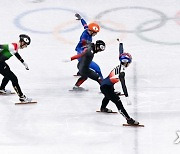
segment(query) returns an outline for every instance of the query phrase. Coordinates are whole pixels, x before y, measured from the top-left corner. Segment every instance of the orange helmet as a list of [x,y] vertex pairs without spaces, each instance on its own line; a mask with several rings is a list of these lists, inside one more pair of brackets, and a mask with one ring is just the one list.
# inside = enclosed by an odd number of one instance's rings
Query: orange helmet
[[88,29],[91,31],[95,32],[96,33],[100,31],[100,26],[96,23],[91,23],[88,25]]

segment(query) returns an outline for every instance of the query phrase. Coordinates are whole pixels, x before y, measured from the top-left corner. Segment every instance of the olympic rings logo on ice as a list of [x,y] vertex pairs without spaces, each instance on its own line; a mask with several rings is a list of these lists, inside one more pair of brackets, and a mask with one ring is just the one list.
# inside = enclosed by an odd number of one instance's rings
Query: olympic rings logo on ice
[[[161,12],[150,8],[140,7],[119,7],[117,8],[113,8],[102,12],[98,14],[95,18],[97,19],[101,19],[103,16],[108,14],[109,13],[110,13],[123,10],[138,10],[149,11],[154,13],[158,15],[160,18],[161,19],[159,23],[156,25],[150,28],[144,29],[143,28],[140,32],[148,31],[153,30],[160,27],[160,26],[164,25],[166,17],[166,15],[165,14]],[[101,27],[114,32],[119,32],[130,33],[134,33],[136,32],[136,28],[135,30],[118,30],[110,28],[104,25],[100,22],[101,23]]]
[[[33,14],[34,13],[40,13],[44,12],[51,11],[51,15],[52,13],[52,11],[62,11],[69,12],[74,14],[78,12],[80,11],[78,11],[69,9],[61,8],[40,8],[42,9],[37,9],[24,12],[18,15],[14,20],[14,24],[19,28],[25,31],[31,32],[34,33],[45,34],[49,34],[53,32],[54,31],[46,31],[33,29],[23,25],[22,22],[23,24],[22,20],[26,17]],[[78,28],[80,28],[78,24],[77,26],[71,28],[63,31],[64,32],[72,31]],[[79,13],[82,14],[84,17],[83,13]],[[61,20],[60,18],[59,20]]]
[[[102,29],[112,32],[117,33],[121,35],[120,38],[122,39],[126,37],[130,33],[134,34],[141,39],[152,43],[168,45],[180,45],[180,42],[173,42],[159,41],[155,39],[148,38],[148,36],[145,36],[144,33],[158,29],[165,25],[168,21],[173,20],[174,20],[177,25],[180,25],[180,11],[172,18],[167,17],[163,12],[151,8],[141,7],[131,6],[133,7],[119,7],[106,10],[96,15],[94,19],[98,22]],[[32,15],[34,13],[36,14],[41,13],[47,11],[59,11],[73,13],[73,18],[75,13],[79,12],[86,20],[86,16],[78,11],[70,9],[62,8],[43,8],[41,9],[37,9],[24,12],[18,15],[14,20],[14,24],[19,28],[25,31],[42,34],[50,34],[52,33],[57,39],[66,43],[68,43],[73,44],[69,40],[62,36],[62,33],[67,33],[79,29],[77,28],[82,28],[76,20],[71,20],[63,22],[56,24],[58,26],[54,26],[52,31],[48,30],[40,30],[29,28],[28,27],[30,26],[24,26],[24,21],[25,17]],[[137,13],[137,11],[141,11],[149,13],[153,13],[156,17],[155,19],[151,19],[143,22],[138,25],[133,29],[131,29],[127,30],[125,27],[123,21],[122,23],[118,23],[114,21],[108,20],[107,19],[107,16],[110,15],[115,12],[116,14],[120,11],[131,11],[131,13],[134,9]],[[107,42],[111,43],[115,40],[113,39]],[[139,20],[138,16],[137,18],[133,20]],[[102,17],[106,17],[104,20]],[[67,29],[67,26],[71,27]],[[61,21],[61,19],[58,20]],[[73,25],[76,24],[75,26]]]
[[[65,22],[62,24],[61,24],[54,28],[53,34],[56,38],[58,40],[64,43],[70,44],[74,44],[74,42],[69,39],[67,39],[61,35],[60,35],[62,31],[63,33],[63,29],[65,26],[72,25],[74,23],[78,24],[77,23],[77,21],[73,20],[71,21]],[[108,20],[103,20],[104,23],[111,23],[111,24],[116,26],[117,27],[124,28],[125,26],[121,24],[118,24],[112,21]],[[109,39],[107,42],[106,40],[106,44],[113,44],[115,41],[114,37],[113,39]],[[125,33],[121,33],[120,35],[119,33],[119,38],[121,38],[121,39],[126,37],[127,34]],[[82,28],[82,26],[78,26],[78,28]]]

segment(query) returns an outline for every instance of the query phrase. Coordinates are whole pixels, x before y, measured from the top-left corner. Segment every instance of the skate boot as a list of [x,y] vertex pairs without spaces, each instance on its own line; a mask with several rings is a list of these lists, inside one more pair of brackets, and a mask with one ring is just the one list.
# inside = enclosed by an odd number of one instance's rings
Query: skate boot
[[131,119],[127,119],[127,123],[130,125],[139,125],[139,122],[135,121],[134,119],[130,118]]
[[73,88],[74,91],[87,91],[87,90],[81,87],[75,85]]
[[4,89],[0,89],[0,94],[10,94],[13,93],[9,90]]
[[24,95],[22,96],[18,99],[22,102],[31,102],[32,100],[32,98],[28,98]]
[[81,75],[78,71],[76,75],[78,76],[82,76]]
[[115,94],[119,96],[123,96],[124,94],[118,91],[115,91]]
[[111,109],[105,108],[101,108],[100,110],[101,112],[112,113],[113,111]]

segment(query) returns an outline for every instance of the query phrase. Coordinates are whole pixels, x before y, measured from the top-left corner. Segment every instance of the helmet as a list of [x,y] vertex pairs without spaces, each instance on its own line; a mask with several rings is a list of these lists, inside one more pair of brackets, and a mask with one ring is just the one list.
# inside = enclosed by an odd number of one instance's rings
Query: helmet
[[132,56],[128,53],[122,53],[119,58],[120,62],[127,63],[131,63],[132,61]]
[[101,40],[97,40],[96,43],[96,50],[98,46],[98,51],[104,51],[106,46],[104,41]]
[[31,40],[29,36],[25,34],[20,34],[19,37],[21,42],[23,42],[28,45],[30,44]]
[[96,33],[100,31],[100,26],[96,23],[91,23],[88,25],[88,29],[91,31],[95,32]]

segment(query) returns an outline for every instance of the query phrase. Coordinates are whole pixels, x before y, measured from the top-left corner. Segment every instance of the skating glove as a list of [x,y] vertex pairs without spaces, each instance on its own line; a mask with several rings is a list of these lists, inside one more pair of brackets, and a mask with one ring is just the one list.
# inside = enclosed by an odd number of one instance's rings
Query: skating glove
[[77,13],[74,15],[78,18],[75,20],[81,20],[81,16]]
[[26,70],[29,70],[28,66],[24,61],[23,64],[25,66]]
[[125,97],[127,104],[128,105],[132,105],[131,100],[130,102],[129,97]]
[[116,91],[115,90],[115,94],[119,96],[123,96],[125,94],[120,93],[122,92]]

